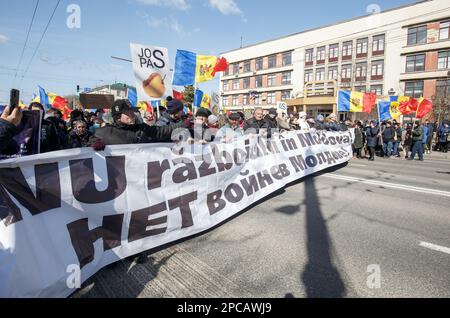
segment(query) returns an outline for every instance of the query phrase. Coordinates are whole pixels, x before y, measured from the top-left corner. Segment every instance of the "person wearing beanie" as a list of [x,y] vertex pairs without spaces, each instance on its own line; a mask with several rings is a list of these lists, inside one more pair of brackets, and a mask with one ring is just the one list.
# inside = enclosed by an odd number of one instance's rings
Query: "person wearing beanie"
[[118,100],[115,101],[111,110],[111,114],[113,119],[113,124],[97,129],[94,136],[90,138],[89,143],[95,150],[103,150],[106,145],[135,144],[142,143],[165,142],[170,142],[171,140],[172,131],[178,128],[186,128],[186,124],[182,121],[176,124],[161,127],[153,126],[149,126],[143,123],[136,123],[136,118],[135,111],[128,100]]
[[194,140],[195,141],[204,144],[208,142],[214,141],[214,137],[209,129],[208,124],[208,118],[210,117],[210,113],[207,109],[200,107],[197,111],[195,115],[195,117],[193,131],[191,131],[191,134]]
[[216,135],[215,140],[222,142],[228,142],[233,139],[244,135],[244,131],[240,128],[240,124],[242,119],[241,115],[238,113],[231,113],[228,117],[228,122],[218,131]]
[[270,112],[264,118],[267,123],[267,127],[270,129],[277,129],[278,125],[276,120],[278,115],[277,112],[278,111],[274,108],[272,108],[268,111]]
[[183,109],[184,111],[184,106],[181,101],[174,99],[167,98],[171,100],[168,100],[167,103],[166,110],[162,112],[160,117],[157,121],[155,125],[160,127],[174,125],[172,124],[177,124],[183,121],[182,117],[183,117],[184,114]]
[[322,114],[318,114],[316,118],[315,129],[318,130],[326,130],[326,126],[324,122],[325,118]]

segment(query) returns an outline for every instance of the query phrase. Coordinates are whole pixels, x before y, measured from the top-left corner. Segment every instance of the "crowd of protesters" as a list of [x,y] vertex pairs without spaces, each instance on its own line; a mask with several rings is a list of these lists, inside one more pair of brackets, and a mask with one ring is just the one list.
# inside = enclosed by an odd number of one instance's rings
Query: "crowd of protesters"
[[[268,135],[275,130],[280,132],[294,130],[306,131],[310,130],[345,131],[351,128],[355,128],[355,138],[353,146],[354,158],[366,158],[373,161],[377,155],[386,158],[397,157],[412,160],[418,155],[419,160],[424,160],[424,155],[434,151],[448,152],[450,127],[447,119],[438,125],[427,122],[420,122],[400,124],[396,120],[383,122],[373,121],[353,121],[346,119],[340,122],[335,114],[325,116],[319,114],[316,118],[308,117],[305,112],[285,114],[274,109],[266,110],[255,108],[251,117],[247,119],[242,112],[230,112],[224,115],[214,115],[208,109],[200,108],[193,114],[185,114],[183,102],[168,97],[167,108],[161,108],[159,118],[155,118],[152,113],[140,112],[130,104],[129,100],[118,100],[107,113],[99,110],[94,113],[73,110],[68,121],[63,121],[60,110],[52,109],[45,111],[40,103],[31,103],[29,110],[41,110],[43,114],[41,126],[41,153],[73,148],[92,147],[96,150],[102,150],[108,145],[147,143],[158,142],[170,142],[174,140],[174,132],[179,128],[189,129],[189,136],[178,136],[177,140],[184,138],[189,142],[205,143],[214,141],[225,142],[248,133],[264,134]],[[0,153],[7,155],[18,151],[13,139],[21,119],[21,110],[17,108],[11,112],[7,106],[0,118]]]

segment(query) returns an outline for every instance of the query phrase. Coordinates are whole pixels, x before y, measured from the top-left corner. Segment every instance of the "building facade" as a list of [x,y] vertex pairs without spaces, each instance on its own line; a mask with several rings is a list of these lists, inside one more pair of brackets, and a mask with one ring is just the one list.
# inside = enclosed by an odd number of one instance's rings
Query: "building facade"
[[326,114],[336,111],[336,93],[338,89],[348,89],[365,92],[373,92],[379,95],[401,95],[431,98],[438,92],[449,90],[450,52],[449,26],[450,22],[450,3],[445,0],[427,0],[378,13],[299,33],[227,52],[222,54],[230,63],[229,69],[221,75],[221,106],[229,110],[250,109],[259,106],[266,108],[276,107],[278,101],[286,101],[297,110],[304,110],[313,116],[318,113]]

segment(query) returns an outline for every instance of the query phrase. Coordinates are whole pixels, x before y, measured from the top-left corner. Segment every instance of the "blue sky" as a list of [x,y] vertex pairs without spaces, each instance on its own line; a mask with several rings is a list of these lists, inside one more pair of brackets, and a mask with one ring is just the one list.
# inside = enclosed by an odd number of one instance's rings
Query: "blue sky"
[[[62,0],[26,76],[22,77],[54,8],[58,0],[41,0],[17,78],[15,75],[31,19],[37,0],[0,0],[0,104],[9,102],[9,89],[20,87],[22,99],[28,103],[33,93],[37,93],[37,85],[41,85],[49,91],[62,95],[76,93],[76,86],[93,87],[107,83],[122,82],[134,85],[134,80],[131,63],[114,60],[110,56],[130,57],[129,42],[168,47],[172,67],[177,49],[183,49],[206,55],[216,55],[239,47],[242,35],[244,45],[248,45],[354,17],[365,15],[369,4],[375,3],[383,10],[414,2],[410,0],[363,0],[329,1],[322,0],[310,1],[280,0],[276,1],[260,0]],[[81,29],[68,29],[66,22],[69,15],[66,11],[69,4],[77,4],[81,9]],[[219,91],[218,77],[213,81],[198,85],[206,92]]]

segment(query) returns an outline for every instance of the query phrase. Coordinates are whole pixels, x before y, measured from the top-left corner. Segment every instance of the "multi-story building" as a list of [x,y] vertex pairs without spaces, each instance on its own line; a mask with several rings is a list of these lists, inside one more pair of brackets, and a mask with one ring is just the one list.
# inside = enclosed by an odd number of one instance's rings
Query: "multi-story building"
[[450,21],[450,3],[446,0],[427,0],[378,13],[357,18],[230,51],[222,54],[230,63],[229,70],[221,75],[221,106],[230,109],[250,109],[256,106],[267,108],[276,106],[277,102],[285,100],[298,110],[302,108],[310,114],[336,112],[336,90],[341,89],[348,89],[385,95],[394,94],[431,98],[437,91],[449,90],[450,50],[449,25]]

